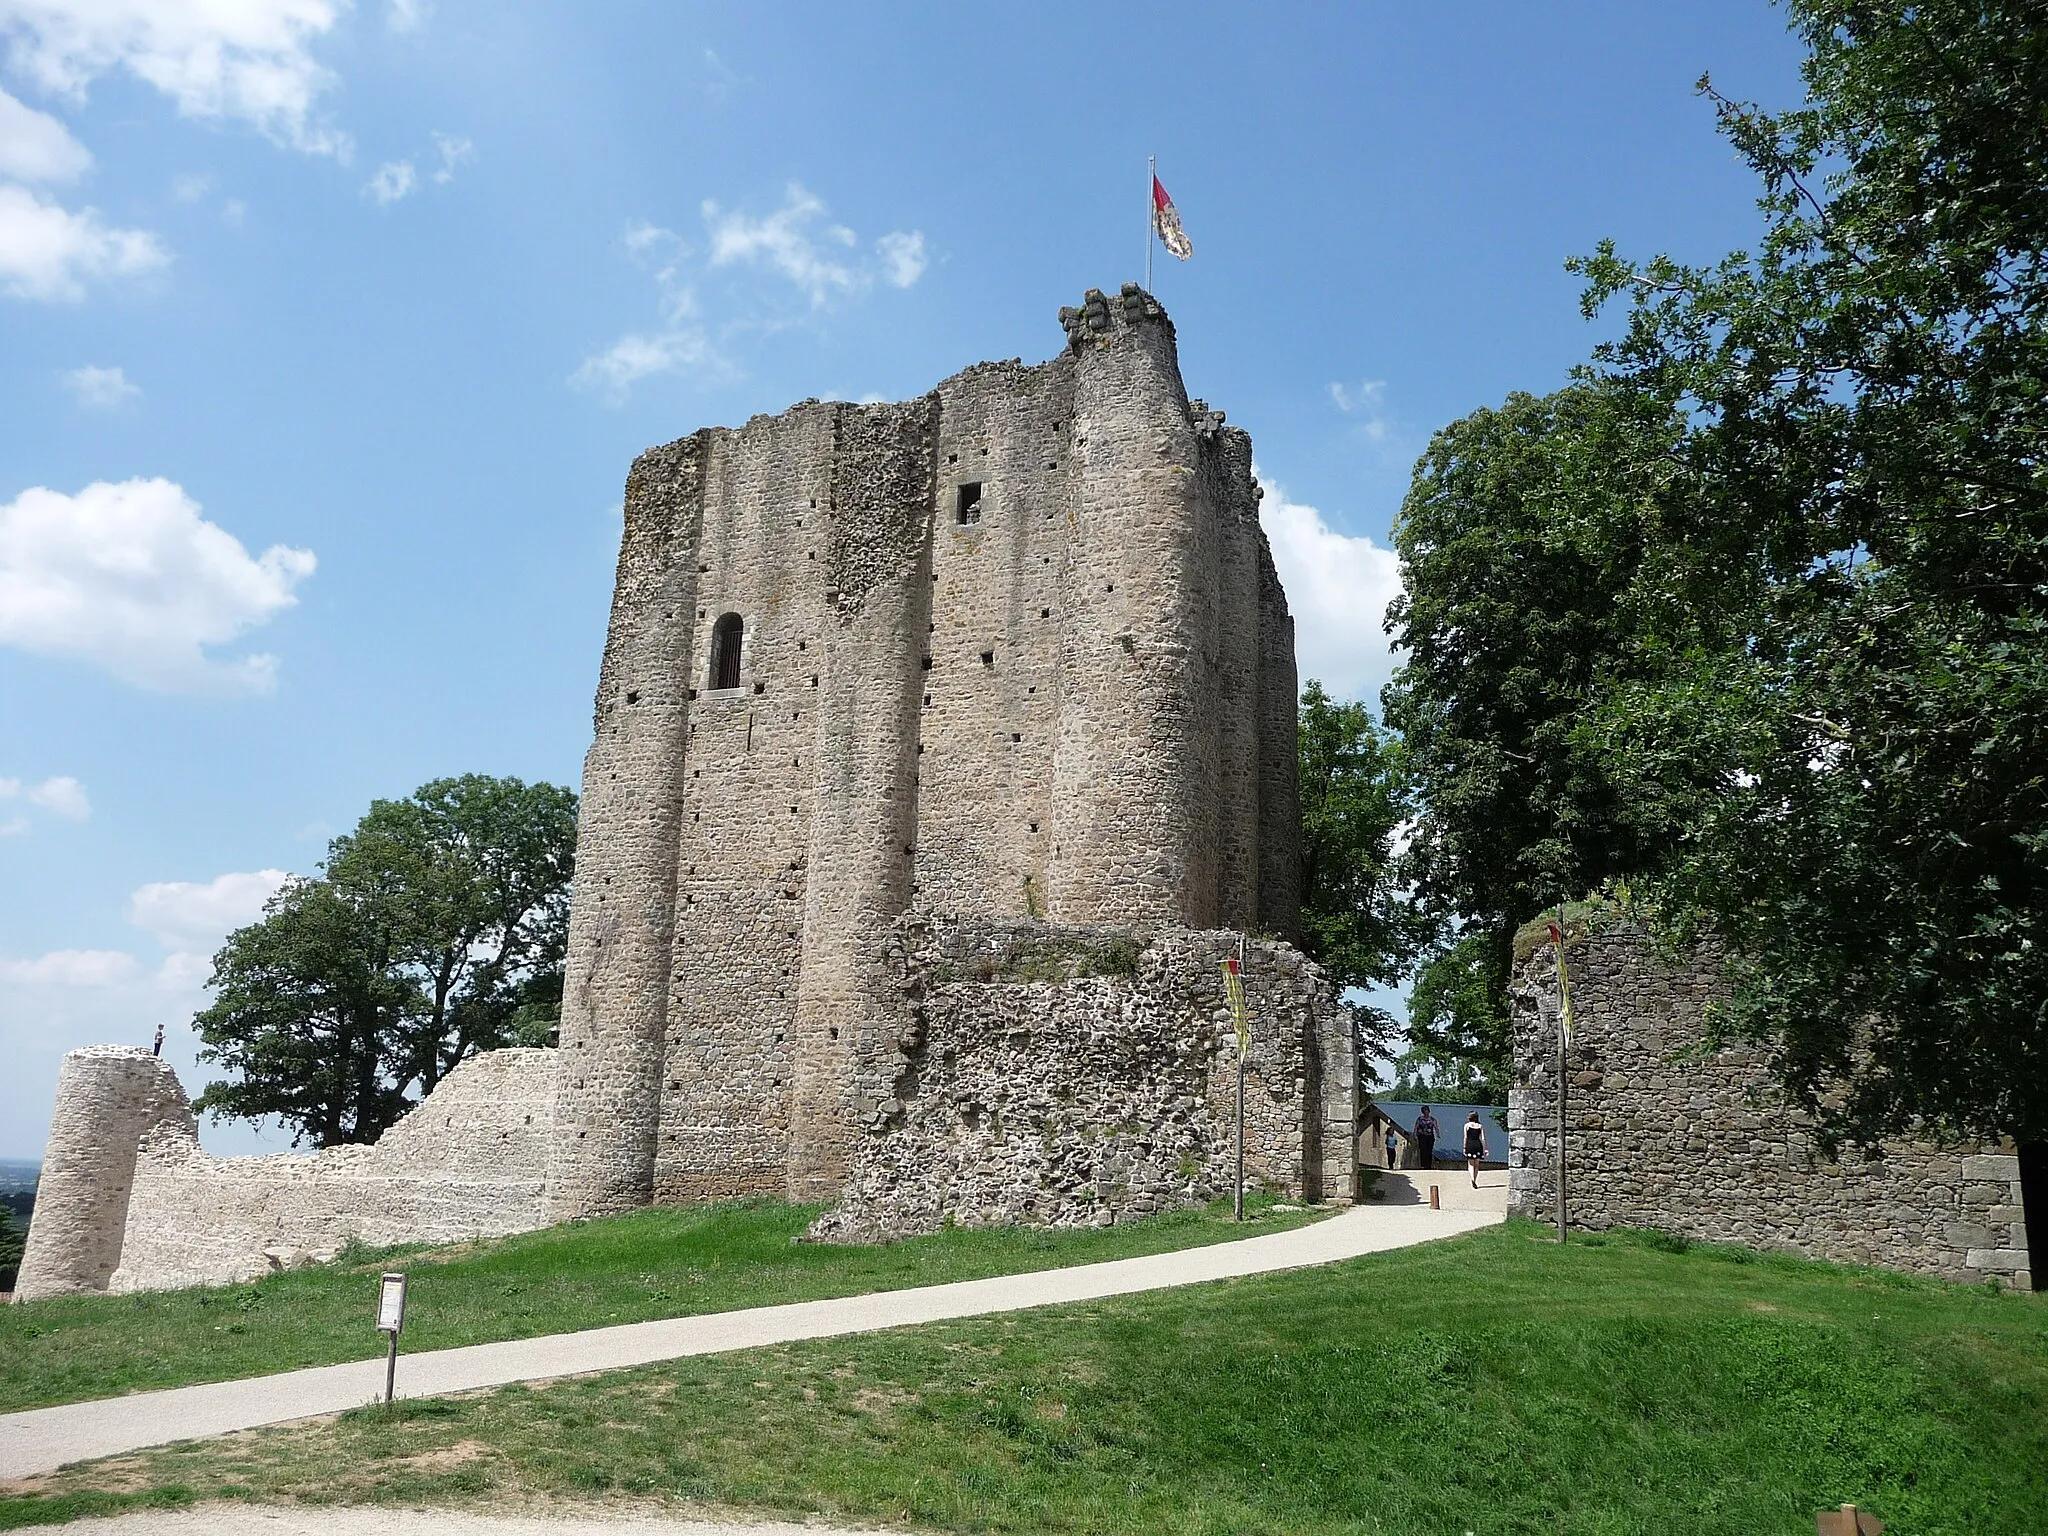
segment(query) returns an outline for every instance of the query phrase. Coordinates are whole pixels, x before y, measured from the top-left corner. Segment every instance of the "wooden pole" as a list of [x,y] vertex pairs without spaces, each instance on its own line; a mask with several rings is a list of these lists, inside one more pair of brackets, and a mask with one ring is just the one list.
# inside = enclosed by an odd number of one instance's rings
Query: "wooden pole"
[[1557,1055],[1558,1084],[1557,1089],[1557,1176],[1556,1219],[1560,1244],[1568,1242],[1568,1219],[1566,1133],[1568,1102],[1568,1067],[1566,1033],[1564,1018],[1564,988],[1569,985],[1565,976],[1563,947],[1564,931],[1564,905],[1560,899],[1557,920],[1558,946],[1557,951],[1560,991],[1560,1014]]
[[[1234,1220],[1241,1222],[1244,1218],[1245,1154],[1245,1110],[1246,1054],[1245,1041],[1240,1033],[1238,1040],[1238,1054],[1236,1078],[1236,1122]],[[1244,987],[1244,936],[1240,932],[1237,948],[1238,987]],[[1239,1029],[1245,1028],[1240,1020]]]

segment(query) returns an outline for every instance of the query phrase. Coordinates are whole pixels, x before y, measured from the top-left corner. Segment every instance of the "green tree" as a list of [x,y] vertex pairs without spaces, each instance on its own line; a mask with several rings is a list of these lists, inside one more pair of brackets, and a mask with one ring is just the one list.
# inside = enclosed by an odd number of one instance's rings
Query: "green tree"
[[576,831],[576,796],[556,786],[468,775],[429,783],[406,800],[376,800],[353,832],[333,840],[326,865],[326,878],[362,908],[387,914],[392,964],[413,978],[422,999],[413,1021],[406,1065],[427,1092],[458,1062],[480,1050],[542,1035],[557,1019]]
[[233,1074],[208,1086],[196,1104],[209,1113],[254,1119],[275,1115],[316,1145],[373,1141],[462,1059],[509,1043],[544,1043],[558,1016],[576,823],[576,797],[556,786],[470,775],[432,782],[404,801],[376,801],[353,831],[332,841],[322,877],[292,881],[267,905],[263,919],[230,935],[214,962],[215,1001],[194,1020],[206,1059]]
[[392,968],[389,913],[357,905],[325,879],[292,880],[267,903],[262,920],[233,932],[215,957],[211,979],[216,999],[193,1020],[202,1044],[199,1059],[221,1065],[234,1076],[210,1083],[194,1102],[197,1109],[217,1116],[256,1119],[275,1115],[317,1146],[373,1140],[406,1109],[402,1042],[419,1004],[415,986]]
[[1494,928],[1480,928],[1443,940],[1418,969],[1408,1007],[1407,1047],[1395,1062],[1397,1077],[1392,1093],[1399,1099],[1428,1093],[1457,1102],[1505,1104],[1512,1069],[1512,1034],[1506,1006],[1507,965]]
[[1501,1096],[1509,1069],[1506,994],[1513,932],[1543,907],[1656,860],[1659,843],[1626,808],[1601,754],[1577,730],[1631,650],[1639,569],[1660,515],[1673,503],[1680,421],[1655,395],[1579,384],[1541,398],[1517,392],[1497,410],[1480,410],[1436,433],[1419,464],[1395,530],[1404,590],[1388,610],[1388,629],[1408,658],[1384,694],[1385,720],[1400,733],[1419,808],[1409,860],[1419,899],[1436,920],[1437,939],[1419,974],[1410,1019],[1411,1056],[1403,1071]]
[[1622,260],[1608,244],[1583,262],[1589,314],[1620,295],[1631,305],[1625,335],[1598,353],[1606,388],[1647,401],[1681,400],[1690,426],[1680,452],[1698,516],[1663,522],[1649,568],[1685,576],[1666,584],[1637,645],[1637,668],[1579,735],[1649,818],[1676,830],[1677,861],[1661,892],[1682,927],[1709,922],[1731,946],[1737,992],[1729,1027],[1776,1044],[1782,1076],[1835,1133],[1867,1142],[1921,1121],[1942,1132],[2016,1137],[2035,1180],[2048,1173],[2048,669],[2048,348],[2040,329],[2048,304],[2048,12],[2035,0],[1793,0],[1791,22],[1808,47],[1806,106],[1776,115],[1723,98],[1703,79],[1724,131],[1762,180],[1763,241],[1709,269]]
[[[1302,820],[1301,945],[1341,992],[1394,985],[1407,969],[1423,928],[1399,874],[1399,840],[1410,811],[1399,743],[1373,721],[1364,703],[1333,701],[1313,678],[1307,684],[1300,703],[1299,742]],[[1348,1001],[1363,1055],[1384,1055],[1395,1026],[1383,1010]]]

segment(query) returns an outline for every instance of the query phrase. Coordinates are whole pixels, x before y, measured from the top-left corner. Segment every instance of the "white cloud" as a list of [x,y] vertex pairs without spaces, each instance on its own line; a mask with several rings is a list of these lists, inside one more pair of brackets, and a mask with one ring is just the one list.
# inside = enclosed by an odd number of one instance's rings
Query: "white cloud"
[[0,778],[0,800],[24,799],[29,803],[74,820],[86,820],[91,814],[90,802],[80,782],[72,776],[55,776],[36,783],[28,783],[16,778]]
[[266,654],[219,660],[207,653],[295,603],[294,587],[316,568],[312,552],[276,545],[253,559],[236,537],[200,517],[200,508],[174,482],[137,479],[119,483],[95,482],[73,496],[36,486],[0,508],[0,642],[39,654],[84,658],[139,686],[160,690],[225,694],[266,692],[275,684],[276,659]]
[[1328,385],[1329,396],[1340,411],[1360,418],[1358,431],[1368,442],[1385,442],[1391,430],[1391,424],[1382,412],[1387,387],[1386,380],[1367,380],[1355,386],[1334,382]]
[[260,919],[265,903],[292,877],[278,868],[257,871],[225,873],[208,882],[159,882],[141,885],[130,897],[128,920],[153,935],[165,947],[178,952],[211,951],[233,930]]
[[27,182],[70,182],[90,169],[93,157],[59,120],[26,105],[4,91],[0,91],[0,174]]
[[745,267],[764,269],[790,281],[816,311],[839,299],[871,292],[878,277],[899,289],[914,285],[929,264],[922,233],[894,231],[875,241],[873,258],[860,256],[860,239],[851,228],[830,221],[826,205],[797,182],[790,182],[779,209],[759,219],[706,200],[701,206],[708,233],[708,247],[694,265],[692,246],[672,230],[647,222],[632,223],[623,234],[626,253],[654,276],[663,326],[660,330],[626,334],[605,352],[589,358],[569,377],[572,385],[602,393],[612,404],[622,402],[635,383],[652,375],[690,370],[702,375],[728,375],[734,370],[718,348],[736,329],[778,327],[789,320],[764,314],[759,292],[721,295],[720,310],[730,318],[716,339],[699,320],[693,278],[707,282],[709,271]]
[[111,409],[140,394],[139,388],[127,379],[122,367],[102,368],[91,364],[63,373],[62,380],[82,404],[96,409]]
[[795,181],[787,185],[783,207],[761,219],[751,219],[739,211],[724,213],[716,202],[706,199],[701,208],[711,234],[710,265],[715,268],[738,263],[765,263],[795,284],[817,308],[835,296],[853,293],[865,285],[865,275],[842,262],[828,258],[818,242],[847,249],[858,245],[852,229],[826,221],[826,204]]
[[183,173],[174,178],[172,184],[173,196],[181,203],[195,203],[204,199],[215,185],[215,178],[209,173]]
[[431,14],[431,7],[423,0],[390,0],[386,16],[387,26],[390,31],[397,34],[409,34],[422,29]]
[[335,78],[311,56],[311,44],[334,27],[340,7],[336,0],[0,0],[0,34],[8,39],[13,67],[46,91],[79,98],[96,78],[123,69],[167,94],[186,117],[243,119],[277,142],[346,159],[350,148],[347,137],[315,120],[317,101]]
[[928,262],[922,232],[890,232],[877,241],[877,249],[883,263],[884,276],[891,285],[900,288],[907,288],[915,283],[926,269]]
[[131,979],[137,969],[133,957],[123,952],[95,950],[57,950],[31,960],[0,960],[0,979],[18,985],[58,988],[96,988],[118,985]]
[[416,171],[412,161],[385,162],[363,188],[363,194],[374,199],[380,205],[387,205],[402,199],[415,190],[417,183]]
[[93,208],[74,213],[19,186],[0,183],[0,289],[12,297],[48,301],[83,299],[86,281],[144,273],[165,265],[170,257],[153,233],[107,227]]
[[633,384],[652,375],[694,368],[722,369],[723,363],[700,327],[681,327],[653,335],[626,335],[604,353],[588,359],[571,375],[570,382],[577,387],[598,391],[615,401],[622,400]]
[[1316,507],[1290,502],[1278,482],[1259,476],[1265,495],[1260,514],[1295,622],[1297,662],[1301,681],[1317,678],[1333,697],[1359,699],[1377,707],[1378,694],[1399,662],[1382,627],[1386,605],[1401,591],[1398,555],[1367,537],[1346,535],[1330,527]]
[[433,173],[432,179],[438,184],[446,184],[452,181],[457,167],[468,163],[474,159],[474,145],[469,139],[438,133],[434,133],[433,137],[441,162],[440,168]]
[[260,919],[266,902],[292,877],[281,869],[222,874],[209,882],[158,882],[139,887],[130,898],[128,921],[150,932],[169,952],[161,962],[153,979],[159,990],[190,991],[204,986],[211,972],[212,958],[230,932]]

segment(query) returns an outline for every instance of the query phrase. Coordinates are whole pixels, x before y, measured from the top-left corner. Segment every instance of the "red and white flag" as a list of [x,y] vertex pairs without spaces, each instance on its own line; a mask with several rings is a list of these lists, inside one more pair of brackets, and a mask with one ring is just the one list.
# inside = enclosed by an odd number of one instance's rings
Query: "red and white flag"
[[1178,259],[1185,260],[1192,256],[1192,245],[1185,233],[1174,203],[1155,174],[1152,179],[1153,223],[1155,231],[1169,252]]

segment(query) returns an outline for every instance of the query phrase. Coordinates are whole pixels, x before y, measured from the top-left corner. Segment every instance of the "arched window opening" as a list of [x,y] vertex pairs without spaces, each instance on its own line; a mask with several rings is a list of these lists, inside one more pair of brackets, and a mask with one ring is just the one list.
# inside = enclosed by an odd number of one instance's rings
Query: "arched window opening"
[[710,651],[709,688],[716,690],[740,687],[743,622],[738,613],[726,613],[718,619],[713,628]]

